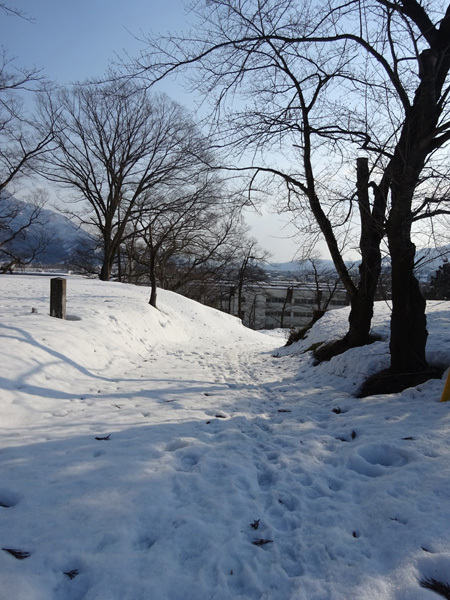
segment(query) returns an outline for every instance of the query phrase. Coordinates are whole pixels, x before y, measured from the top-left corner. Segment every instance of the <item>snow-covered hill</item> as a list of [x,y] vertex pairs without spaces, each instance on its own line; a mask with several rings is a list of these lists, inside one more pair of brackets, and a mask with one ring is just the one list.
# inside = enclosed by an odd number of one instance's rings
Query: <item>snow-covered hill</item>
[[[49,318],[47,277],[2,276],[0,280],[0,360],[2,365],[0,415],[0,600],[229,600],[426,600],[437,596],[418,584],[422,578],[450,579],[450,519],[447,505],[450,492],[450,403],[439,403],[444,381],[435,380],[399,394],[357,399],[354,394],[364,377],[387,364],[388,307],[378,304],[373,328],[385,339],[314,368],[308,346],[334,338],[345,331],[348,308],[331,312],[314,326],[307,340],[283,350],[283,337],[247,330],[237,319],[161,290],[159,311],[147,305],[148,289],[71,277],[67,283],[67,321]],[[429,358],[445,367],[450,364],[450,302],[429,303]]]

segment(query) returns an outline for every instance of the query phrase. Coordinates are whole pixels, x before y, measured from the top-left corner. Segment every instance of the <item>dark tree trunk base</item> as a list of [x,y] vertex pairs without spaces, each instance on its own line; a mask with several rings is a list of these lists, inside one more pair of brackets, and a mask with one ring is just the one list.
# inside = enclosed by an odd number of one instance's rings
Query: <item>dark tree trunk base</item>
[[314,352],[315,361],[314,366],[316,366],[323,362],[331,360],[332,358],[341,354],[352,348],[368,345],[380,340],[379,337],[372,335],[368,335],[364,341],[364,342],[357,344],[351,344],[347,336],[340,340],[335,341],[319,346]]
[[304,327],[297,330],[291,330],[287,341],[284,347],[288,347],[294,343],[304,339],[309,331],[316,322],[320,319],[326,314],[326,310],[315,310],[312,318],[310,322]]
[[442,377],[443,369],[433,368],[431,367],[426,370],[420,372],[410,373],[402,373],[394,372],[390,369],[382,371],[368,378],[359,391],[356,397],[361,398],[373,395],[398,393],[408,388],[417,386],[431,379],[438,379]]

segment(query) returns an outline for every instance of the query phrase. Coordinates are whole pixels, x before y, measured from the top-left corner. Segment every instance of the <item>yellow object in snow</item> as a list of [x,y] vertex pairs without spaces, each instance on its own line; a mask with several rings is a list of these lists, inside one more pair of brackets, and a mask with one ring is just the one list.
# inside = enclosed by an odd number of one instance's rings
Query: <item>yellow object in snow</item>
[[445,402],[450,400],[450,370],[449,370],[444,388],[440,402]]

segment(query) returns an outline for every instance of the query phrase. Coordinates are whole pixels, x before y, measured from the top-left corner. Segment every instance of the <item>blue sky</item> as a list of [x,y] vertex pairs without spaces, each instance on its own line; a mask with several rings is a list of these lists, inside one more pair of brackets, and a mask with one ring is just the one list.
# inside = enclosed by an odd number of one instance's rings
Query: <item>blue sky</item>
[[[188,17],[185,8],[190,0],[165,0],[158,2],[147,0],[9,0],[7,4],[24,12],[32,21],[14,17],[7,17],[0,12],[0,38],[2,46],[13,56],[17,58],[17,64],[29,67],[34,65],[43,70],[43,74],[51,80],[63,85],[79,80],[104,75],[110,61],[126,53],[135,57],[144,46],[136,39],[149,32],[179,31],[186,27]],[[248,213],[246,219],[252,228],[251,235],[255,237],[262,247],[272,252],[274,261],[290,261],[295,254],[296,246],[288,236],[293,234],[293,228],[283,229],[284,223],[275,215],[266,213],[261,217]],[[179,85],[171,83],[163,88],[176,100],[185,105],[190,101]]]
[[132,55],[137,53],[142,46],[134,37],[150,31],[162,32],[182,28],[186,21],[186,17],[182,0],[165,0],[157,3],[146,0],[67,0],[9,0],[7,4],[21,10],[32,19],[32,23],[21,18],[0,16],[0,33],[2,45],[12,54],[17,57],[20,64],[41,66],[48,77],[62,84],[103,74],[108,65],[108,61],[114,58],[115,54],[123,55],[125,50]]

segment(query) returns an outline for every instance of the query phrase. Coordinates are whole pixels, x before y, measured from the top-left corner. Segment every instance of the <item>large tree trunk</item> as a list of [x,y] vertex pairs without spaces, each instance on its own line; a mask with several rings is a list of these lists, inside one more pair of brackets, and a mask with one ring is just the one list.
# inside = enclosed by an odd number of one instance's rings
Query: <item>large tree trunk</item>
[[[435,40],[436,49],[423,51],[420,56],[421,67],[419,74],[421,80],[416,92],[413,104],[406,116],[400,138],[388,168],[391,192],[391,209],[386,228],[391,258],[392,274],[392,298],[393,310],[391,318],[391,339],[390,343],[391,361],[390,371],[394,374],[412,374],[428,371],[425,351],[427,336],[425,309],[426,305],[414,273],[415,246],[411,240],[412,204],[415,192],[426,160],[433,147],[431,141],[436,137],[436,129],[441,109],[437,104],[449,67],[448,53],[440,47],[439,35]],[[443,33],[442,43],[448,48],[448,33]],[[447,30],[450,22],[450,12],[447,16]]]
[[102,264],[99,278],[103,281],[109,281],[111,277],[112,269],[114,258],[112,247],[111,238],[111,228],[110,224],[106,224],[102,231],[103,243],[103,260]]
[[344,339],[345,344],[347,348],[359,347],[367,344],[370,340],[370,331],[373,314],[374,294],[365,294],[359,293],[351,299],[351,308],[349,318],[349,329]]
[[[341,278],[350,297],[351,309],[349,317],[349,330],[342,340],[318,348],[315,353],[315,357],[318,362],[326,360],[351,348],[363,346],[371,342],[370,333],[376,290],[381,270],[381,256],[380,245],[384,233],[385,195],[380,188],[375,189],[373,207],[371,207],[369,196],[369,173],[368,160],[365,156],[357,159],[357,194],[361,225],[360,245],[361,257],[361,263],[359,268],[360,278],[357,288],[352,282],[346,269],[347,280]],[[339,273],[339,266],[335,260],[335,265]],[[326,230],[322,229],[325,235]]]
[[107,261],[105,260],[102,265],[99,277],[101,281],[109,281],[110,279],[111,274],[111,270]]
[[393,310],[391,318],[391,373],[396,374],[410,374],[422,372],[427,370],[425,351],[427,336],[425,309],[426,304],[414,274],[415,246],[411,240],[412,206],[414,196],[427,156],[431,149],[428,140],[432,140],[435,134],[440,110],[436,106],[442,84],[436,70],[437,60],[434,52],[423,51],[421,55],[421,81],[416,92],[413,105],[406,117],[400,138],[388,168],[390,180],[391,196],[391,208],[386,228],[391,259],[392,275],[392,298]]
[[[361,227],[360,241],[361,263],[359,269],[360,277],[358,287],[352,283],[348,271],[345,270],[346,279],[342,278],[339,262],[333,261],[350,296],[351,309],[349,317],[349,329],[343,340],[336,345],[337,353],[342,352],[349,348],[362,346],[370,342],[370,332],[373,315],[375,294],[381,270],[381,255],[380,246],[384,233],[384,222],[386,206],[386,195],[384,187],[375,187],[372,207],[369,198],[369,166],[367,157],[358,157],[357,162],[357,196]],[[322,229],[322,230],[327,240],[326,230]]]
[[[426,318],[425,311],[426,303],[414,274],[415,245],[411,242],[410,221],[404,210],[392,210],[388,230],[388,239],[390,251],[392,268],[392,305],[390,350],[391,356],[391,373],[404,374],[419,373],[427,370],[427,363],[425,353],[427,337]],[[400,208],[408,206],[408,199],[397,199],[396,206]]]
[[384,231],[383,226],[385,207],[385,201],[379,189],[375,191],[374,203],[372,209],[369,198],[369,172],[368,159],[360,156],[357,160],[357,194],[361,226],[360,246],[361,256],[361,263],[359,268],[360,278],[356,294],[351,297],[351,309],[349,317],[349,330],[345,338],[348,347],[357,347],[367,344],[370,340],[370,331],[376,290],[381,270],[381,255],[380,246]]
[[374,309],[374,301],[381,268],[381,257],[380,246],[381,238],[376,232],[374,227],[372,237],[362,239],[361,247],[362,257],[361,263],[359,268],[360,276],[360,280],[356,292],[351,295],[350,300],[351,308],[349,318],[349,330],[341,342],[336,345],[336,353],[342,352],[350,348],[362,346],[370,343],[370,332]]
[[311,130],[309,126],[309,108],[303,104],[304,136],[304,167],[307,184],[305,190],[307,194],[311,210],[324,237],[337,272],[350,297],[351,305],[351,312],[349,318],[349,330],[344,338],[336,343],[318,349],[315,354],[317,361],[327,360],[333,356],[339,354],[352,347],[357,347],[367,344],[370,340],[369,335],[373,313],[373,304],[376,287],[381,267],[381,257],[379,253],[379,248],[382,237],[382,227],[378,227],[378,221],[382,221],[384,217],[384,211],[379,211],[377,198],[372,212],[369,199],[369,175],[368,160],[365,156],[357,159],[357,194],[361,225],[360,247],[362,256],[360,270],[361,280],[359,286],[355,285],[346,266],[342,253],[339,248],[334,230],[325,212],[315,191],[315,180],[313,172],[311,157]]
[[441,373],[428,367],[425,354],[427,335],[425,309],[425,302],[414,274],[414,265],[415,247],[411,240],[411,216],[408,212],[412,196],[406,192],[407,185],[399,188],[392,186],[393,204],[387,227],[387,232],[391,258],[392,272],[392,304],[390,348],[391,364],[389,369],[369,378],[360,391],[360,396],[397,392],[422,382],[431,377],[441,376]]
[[155,308],[157,308],[157,289],[156,266],[156,258],[155,253],[151,249],[150,252],[149,276],[150,280],[151,290],[149,301],[149,304]]

